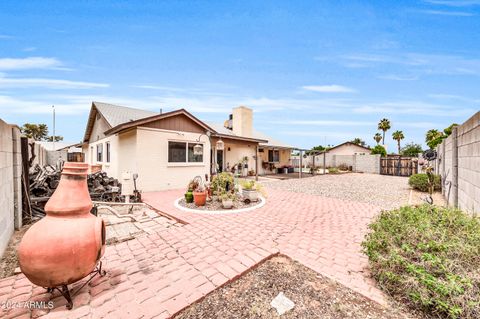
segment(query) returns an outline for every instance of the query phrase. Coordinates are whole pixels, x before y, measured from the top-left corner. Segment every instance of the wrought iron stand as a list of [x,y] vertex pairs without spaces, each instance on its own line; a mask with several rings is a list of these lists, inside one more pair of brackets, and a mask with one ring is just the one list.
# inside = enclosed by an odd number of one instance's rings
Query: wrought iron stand
[[72,296],[73,296],[89,283],[90,283],[92,279],[98,275],[102,277],[106,275],[106,271],[102,269],[102,261],[99,261],[95,268],[88,276],[90,276],[88,280],[85,282],[75,291],[70,292],[70,291],[67,285],[58,286],[54,287],[50,287],[46,288],[48,293],[52,293],[56,290],[60,292],[63,297],[67,300],[66,308],[70,311],[73,307],[73,305]]

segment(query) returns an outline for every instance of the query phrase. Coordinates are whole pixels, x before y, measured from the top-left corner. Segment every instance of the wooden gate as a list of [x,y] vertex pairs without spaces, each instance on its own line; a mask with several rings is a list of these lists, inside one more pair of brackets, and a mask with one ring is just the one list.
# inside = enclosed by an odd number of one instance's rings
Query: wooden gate
[[417,173],[418,169],[417,161],[410,157],[385,157],[381,158],[380,165],[380,174],[384,175],[403,176],[410,176]]

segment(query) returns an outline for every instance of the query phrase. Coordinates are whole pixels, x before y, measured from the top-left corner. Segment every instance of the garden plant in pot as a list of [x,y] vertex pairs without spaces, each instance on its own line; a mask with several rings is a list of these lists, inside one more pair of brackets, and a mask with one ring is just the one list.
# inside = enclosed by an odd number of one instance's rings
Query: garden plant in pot
[[258,201],[259,195],[259,191],[261,191],[261,185],[252,180],[248,181],[246,181],[242,182],[242,195],[245,201],[255,202]]
[[192,203],[194,200],[193,192],[197,189],[199,183],[193,180],[191,181],[190,181],[187,188],[187,192],[185,193],[185,197],[186,203]]
[[236,198],[235,194],[228,192],[221,195],[222,207],[225,209],[231,209],[233,206],[234,202],[236,199]]
[[205,206],[207,197],[207,191],[206,191],[204,186],[203,185],[199,185],[193,192],[193,196],[195,205],[198,206]]

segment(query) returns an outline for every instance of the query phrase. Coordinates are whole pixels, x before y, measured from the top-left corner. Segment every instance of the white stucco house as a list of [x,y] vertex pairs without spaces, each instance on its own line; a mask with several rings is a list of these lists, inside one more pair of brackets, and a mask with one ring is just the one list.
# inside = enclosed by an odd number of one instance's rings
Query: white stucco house
[[[184,188],[192,178],[226,170],[240,162],[247,163],[249,171],[255,174],[267,174],[271,166],[288,165],[293,147],[270,138],[266,135],[253,129],[253,110],[243,106],[234,108],[224,123],[209,123],[202,121],[184,109],[161,113],[98,102],[92,102],[91,108],[82,145],[85,161],[91,165],[98,165],[110,176],[120,179],[124,173],[138,173],[137,187],[144,192],[178,188]],[[201,153],[197,154],[199,149],[197,145],[201,145]]]

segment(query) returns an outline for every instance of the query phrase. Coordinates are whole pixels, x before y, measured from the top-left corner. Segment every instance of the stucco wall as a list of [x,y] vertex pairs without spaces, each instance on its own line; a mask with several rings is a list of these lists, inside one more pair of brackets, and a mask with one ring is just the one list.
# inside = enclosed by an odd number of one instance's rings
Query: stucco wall
[[[91,165],[102,164],[102,170],[106,172],[109,177],[113,177],[118,179],[120,177],[119,173],[118,164],[120,163],[118,155],[118,142],[119,138],[118,135],[112,135],[91,143],[89,144],[88,148],[84,148],[82,149],[85,155],[85,162]],[[97,144],[103,144],[103,152],[102,161],[97,161]],[[110,143],[110,162],[107,162],[107,143]]]
[[2,256],[13,232],[15,227],[18,228],[21,226],[22,209],[21,198],[21,163],[20,140],[20,133],[18,127],[10,125],[0,120],[0,211],[0,256]]
[[[342,165],[352,166],[353,171],[358,172],[380,174],[380,155],[372,155],[368,154],[364,155],[359,154],[351,155],[334,155],[327,152],[325,159],[326,167],[337,167]],[[313,156],[308,156],[302,159],[302,166],[309,167],[313,166]],[[323,154],[315,156],[315,167],[323,167]],[[294,156],[292,161],[293,165],[298,167],[299,163],[299,159],[298,156]]]
[[[136,158],[136,168],[134,163],[130,163],[132,173],[137,172],[139,176],[137,182],[138,188],[144,192],[168,189],[186,188],[189,181],[196,176],[200,176],[204,179],[205,174],[209,174],[210,148],[208,137],[202,136],[200,140],[203,143],[204,149],[203,163],[168,163],[168,142],[173,141],[197,143],[198,133],[179,132],[146,128],[137,128],[136,135],[136,157],[122,151],[121,155],[122,159],[128,156]],[[124,145],[124,141],[121,139],[120,144],[123,149]],[[122,166],[122,171],[129,168],[126,166]],[[131,143],[128,148],[132,147]]]
[[227,167],[227,162],[232,168],[236,164],[243,161],[243,157],[248,156],[248,170],[255,170],[255,161],[254,157],[256,153],[256,145],[252,144],[251,145],[247,144],[248,145],[242,144],[234,144],[225,142],[224,151],[225,163],[225,167]]
[[[446,139],[437,147],[438,159],[435,166],[437,170],[442,177],[443,187],[443,192],[449,205],[457,206],[464,211],[480,213],[480,112],[478,112],[460,126]],[[456,162],[458,169],[455,167]]]
[[106,121],[102,116],[97,113],[97,116],[92,128],[92,130],[90,136],[90,142],[95,142],[105,138],[104,132],[110,128],[110,127]]
[[[286,165],[290,165],[292,164],[291,159],[291,149],[279,149],[279,162],[275,163],[275,167],[281,167]],[[264,150],[264,152],[259,153],[260,162],[259,163],[259,173],[260,175],[272,173],[268,168],[266,169],[263,168],[263,163],[268,163],[268,156],[269,150],[272,148],[262,147]]]

